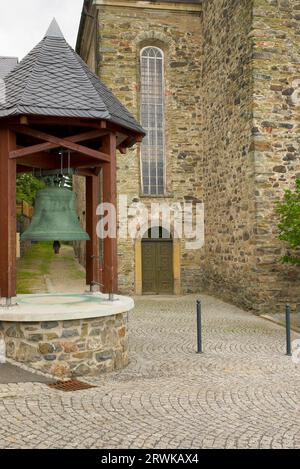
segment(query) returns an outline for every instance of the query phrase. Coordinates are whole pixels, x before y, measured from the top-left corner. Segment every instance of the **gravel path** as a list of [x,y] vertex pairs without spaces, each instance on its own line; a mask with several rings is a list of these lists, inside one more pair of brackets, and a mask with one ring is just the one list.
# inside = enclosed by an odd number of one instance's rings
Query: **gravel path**
[[49,273],[46,277],[46,283],[48,292],[65,293],[63,292],[72,293],[80,293],[84,292],[86,288],[85,273],[84,269],[77,261],[74,256],[74,251],[72,246],[62,245],[59,255],[56,255],[51,262],[49,268]]

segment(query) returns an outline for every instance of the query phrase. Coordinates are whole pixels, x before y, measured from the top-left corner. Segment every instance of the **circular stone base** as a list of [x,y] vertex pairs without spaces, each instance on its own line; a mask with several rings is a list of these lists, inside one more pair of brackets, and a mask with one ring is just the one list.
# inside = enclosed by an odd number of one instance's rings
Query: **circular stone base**
[[[86,301],[72,300],[72,295],[68,295],[68,301],[64,304],[60,302],[60,307],[67,308],[67,312],[59,310],[58,297],[47,295],[41,296],[25,295],[20,297],[19,306],[7,309],[0,308],[0,338],[4,339],[6,347],[6,356],[40,371],[50,374],[60,379],[71,378],[90,375],[96,375],[125,367],[128,363],[128,346],[127,313],[133,306],[133,301],[124,297],[117,297],[117,301],[110,304],[105,299],[94,304],[91,295],[87,295]],[[52,320],[48,320],[50,312],[53,306],[58,308],[52,316]],[[32,310],[32,322],[28,310],[31,306]],[[44,310],[45,320],[40,320]],[[39,305],[39,312],[34,311]],[[73,307],[73,313],[68,309]],[[59,300],[63,300],[60,295]]]

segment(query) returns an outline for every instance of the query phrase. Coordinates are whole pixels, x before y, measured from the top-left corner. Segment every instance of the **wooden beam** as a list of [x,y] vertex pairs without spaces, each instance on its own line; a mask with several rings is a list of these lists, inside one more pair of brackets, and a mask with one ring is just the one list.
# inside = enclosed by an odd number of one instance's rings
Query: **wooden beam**
[[41,153],[43,154],[36,154],[30,157],[28,156],[17,159],[19,160],[15,160],[17,163],[17,169],[19,166],[27,166],[28,168],[35,169],[56,169],[60,168],[60,160],[56,157],[49,158],[49,155],[45,154]]
[[90,140],[104,135],[108,132],[101,130],[92,131],[66,138],[61,138],[53,136],[35,129],[32,129],[25,126],[14,126],[13,130],[18,133],[33,137],[39,140],[44,140],[48,142],[46,143],[35,145],[18,150],[12,151],[9,156],[11,159],[19,158],[39,152],[61,147],[66,148],[102,161],[109,161],[109,155],[78,144],[77,142]]
[[145,136],[143,135],[137,135],[135,138],[137,143],[141,143],[143,140]]
[[[117,213],[117,191],[116,180],[117,176],[116,153],[116,134],[112,133],[103,138],[102,152],[110,153],[111,159],[110,163],[104,163],[102,168],[103,174],[103,203],[110,203],[114,205]],[[118,272],[117,249],[117,238],[112,238],[108,237],[103,240],[104,252],[104,270],[103,274],[104,292],[107,293],[118,293]]]
[[32,172],[32,168],[27,166],[19,165],[17,165],[17,172],[18,174],[23,173],[25,173]]
[[92,177],[96,175],[95,170],[86,168],[87,169],[81,168],[79,168],[75,175],[78,176],[88,177]]
[[[45,143],[34,145],[29,147],[19,148],[15,151],[10,153],[10,158],[20,158],[24,156],[27,156],[46,151],[47,151],[61,147],[59,145],[50,143]],[[72,136],[67,138],[67,140],[74,143],[78,143],[84,141],[88,141],[107,134],[107,131],[101,130],[96,130],[87,132]],[[15,126],[16,133],[18,131]]]
[[140,134],[138,135],[132,135],[123,139],[117,144],[117,148],[120,152],[122,154],[126,154],[127,149],[133,146],[134,143],[141,143],[144,137],[145,136]]
[[[30,125],[45,125],[65,127],[67,126],[80,127],[85,127],[90,128],[101,129],[105,128],[106,121],[97,119],[89,118],[64,117],[46,116],[40,116],[26,115],[26,122]],[[9,118],[7,122],[19,123],[20,119],[18,117],[18,122],[13,118]]]
[[114,122],[108,121],[107,122],[107,129],[115,133],[121,133],[125,135],[129,138],[134,138],[135,140],[139,137],[143,139],[145,135],[146,134],[133,130],[129,129],[121,125],[113,123]]
[[[122,139],[117,143],[121,145],[129,137],[128,143],[134,141],[138,142],[144,138],[144,134],[124,127],[120,125],[115,124],[110,121],[87,118],[58,117],[48,116],[33,116],[27,115],[25,121],[21,122],[26,122],[30,125],[39,125],[63,127],[69,126],[78,127],[83,127],[103,130],[105,128],[109,132],[114,132]],[[18,116],[2,119],[0,121],[0,126],[5,127],[9,125],[20,125],[20,117]]]
[[21,116],[20,119],[20,124],[23,125],[29,125],[28,119],[27,116]]
[[87,241],[86,246],[86,284],[91,285],[95,282],[100,284],[100,270],[99,247],[99,241],[96,230],[97,224],[97,219],[96,212],[99,202],[100,186],[99,177],[93,176],[86,177],[86,230],[90,237],[90,241]]
[[95,167],[94,172],[96,176],[100,175],[102,168],[102,164],[101,166]]
[[9,152],[14,150],[16,146],[15,134],[8,129],[0,128],[0,211],[1,215],[0,234],[0,297],[5,298],[11,298],[16,296],[16,161],[9,159]]
[[122,155],[126,154],[127,152],[127,148],[125,147],[120,146],[119,148],[118,146],[118,149]]
[[[76,168],[75,167],[76,171],[75,175],[80,176],[86,177],[87,176],[98,176],[101,170],[101,167],[97,168]],[[17,172],[18,174],[25,173],[31,173],[33,168],[31,167],[33,166],[25,166],[17,164]],[[52,169],[57,169],[55,168],[51,168],[47,167],[45,168],[37,168],[40,169],[47,169],[51,170]]]
[[[42,169],[55,169],[60,170],[61,166],[61,162],[59,156],[45,153],[39,153],[32,156],[28,156],[20,158],[16,160],[18,165],[27,166],[31,168]],[[95,158],[86,157],[80,154],[76,153],[71,155],[70,166],[72,168],[94,168],[103,163],[98,160],[93,159]],[[67,158],[65,158],[64,161],[63,168],[67,169],[68,165]]]

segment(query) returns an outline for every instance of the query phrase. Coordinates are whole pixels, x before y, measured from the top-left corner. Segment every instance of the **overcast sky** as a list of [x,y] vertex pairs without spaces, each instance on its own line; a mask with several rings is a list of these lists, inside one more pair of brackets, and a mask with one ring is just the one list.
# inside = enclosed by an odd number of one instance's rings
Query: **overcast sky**
[[83,3],[83,0],[0,0],[0,56],[15,56],[21,59],[43,38],[53,17],[57,19],[66,39],[71,46],[75,49],[76,40]]

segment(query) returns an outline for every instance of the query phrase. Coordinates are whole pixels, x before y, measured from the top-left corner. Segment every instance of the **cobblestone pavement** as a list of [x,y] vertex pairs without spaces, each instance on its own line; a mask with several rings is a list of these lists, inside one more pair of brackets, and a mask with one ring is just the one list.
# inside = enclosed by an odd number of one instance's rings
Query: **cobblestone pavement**
[[205,355],[195,354],[195,296],[181,298],[138,298],[136,310],[130,315],[131,343],[131,363],[127,369],[90,381],[99,387],[90,390],[68,393],[49,389],[46,385],[37,383],[0,385],[0,448],[212,448],[300,448],[300,366],[293,363],[290,357],[285,356],[285,334],[283,328],[207,296],[202,296],[204,304]]

